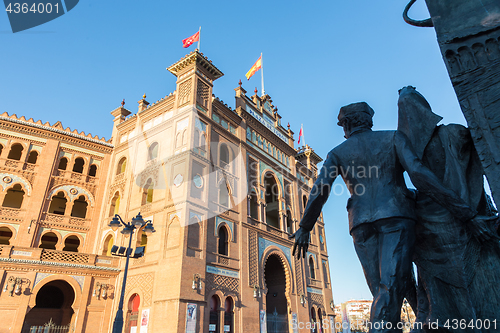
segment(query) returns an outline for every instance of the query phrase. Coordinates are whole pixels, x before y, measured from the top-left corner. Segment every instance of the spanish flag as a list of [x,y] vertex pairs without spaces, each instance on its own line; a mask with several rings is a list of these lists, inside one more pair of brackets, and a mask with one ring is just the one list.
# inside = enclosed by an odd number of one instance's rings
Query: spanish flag
[[262,54],[259,58],[251,68],[245,75],[248,81],[260,68],[261,70],[262,64]]

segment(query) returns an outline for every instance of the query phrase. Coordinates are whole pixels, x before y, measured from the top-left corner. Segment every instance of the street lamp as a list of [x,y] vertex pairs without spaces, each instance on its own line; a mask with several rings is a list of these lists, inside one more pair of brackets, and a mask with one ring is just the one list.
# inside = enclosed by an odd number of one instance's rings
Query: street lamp
[[[139,229],[144,226],[145,226],[143,230],[147,236],[151,235],[155,230],[153,226],[151,221],[144,221],[140,213],[138,213],[136,217],[132,218],[132,221],[126,224],[118,214],[113,217],[108,226],[112,228],[113,231],[116,231],[119,227],[123,226],[124,228],[121,232],[125,237],[129,237],[129,243],[128,248],[131,248],[132,235],[135,229]],[[128,270],[130,251],[126,251],[126,261],[120,299],[117,312],[114,320],[113,325],[112,333],[122,333],[123,325],[124,322],[123,317],[123,307],[125,292],[126,282]]]

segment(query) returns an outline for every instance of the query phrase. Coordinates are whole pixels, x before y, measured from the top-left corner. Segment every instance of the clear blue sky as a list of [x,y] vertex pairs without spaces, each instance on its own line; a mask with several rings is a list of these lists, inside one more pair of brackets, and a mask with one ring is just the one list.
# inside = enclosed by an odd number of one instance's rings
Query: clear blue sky
[[[122,0],[90,1],[82,0],[73,10],[53,21],[26,31],[12,34],[6,13],[0,13],[0,37],[2,48],[0,59],[0,114],[5,111],[54,123],[59,120],[66,126],[110,138],[113,117],[109,114],[125,98],[128,108],[136,112],[137,102],[145,92],[152,103],[175,90],[175,77],[164,69],[195,48],[182,49],[181,40],[193,34],[202,26],[201,49],[225,75],[215,82],[214,94],[234,107],[234,89],[241,78],[245,89],[251,93],[255,87],[260,87],[260,75],[256,75],[247,82],[244,75],[263,52],[266,90],[278,108],[285,126],[289,122],[297,135],[302,122],[307,142],[323,159],[329,150],[344,140],[342,130],[335,124],[339,107],[353,102],[367,101],[375,111],[374,129],[395,129],[397,122],[397,105],[398,89],[412,84],[428,99],[435,112],[444,117],[443,123],[465,123],[440,54],[433,29],[412,27],[404,23],[401,14],[408,0],[260,1],[140,1]],[[348,197],[344,188],[344,195],[331,196],[324,209],[334,299],[337,304],[352,299],[371,298],[349,234],[345,205]],[[423,0],[418,0],[411,12],[414,18],[427,18],[428,14]]]

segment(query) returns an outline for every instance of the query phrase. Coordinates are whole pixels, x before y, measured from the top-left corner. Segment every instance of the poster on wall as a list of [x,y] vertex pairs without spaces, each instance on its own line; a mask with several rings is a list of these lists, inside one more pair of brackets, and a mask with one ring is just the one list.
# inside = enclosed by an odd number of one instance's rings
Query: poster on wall
[[260,310],[260,329],[261,327],[260,333],[267,333],[267,326],[266,315],[266,311],[264,310]]
[[292,324],[293,332],[294,333],[298,333],[298,324],[297,313],[292,313],[292,320],[293,326]]
[[142,312],[141,316],[140,333],[147,333],[148,328],[149,320],[150,309],[143,309]]
[[186,318],[186,333],[196,333],[196,320],[197,304],[193,303],[188,303],[187,305]]

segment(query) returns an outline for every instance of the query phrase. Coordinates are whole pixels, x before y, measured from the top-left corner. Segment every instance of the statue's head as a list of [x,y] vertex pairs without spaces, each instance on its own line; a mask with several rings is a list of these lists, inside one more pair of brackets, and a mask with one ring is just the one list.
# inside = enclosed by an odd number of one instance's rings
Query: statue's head
[[372,120],[374,113],[373,109],[365,102],[360,102],[354,103],[342,107],[339,112],[338,119],[338,125],[343,127],[345,133],[345,137],[348,138],[353,130],[359,128],[364,128],[371,129],[373,125],[373,120]]

